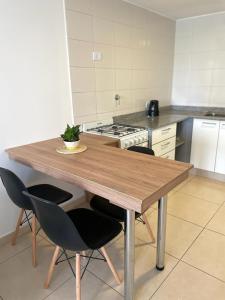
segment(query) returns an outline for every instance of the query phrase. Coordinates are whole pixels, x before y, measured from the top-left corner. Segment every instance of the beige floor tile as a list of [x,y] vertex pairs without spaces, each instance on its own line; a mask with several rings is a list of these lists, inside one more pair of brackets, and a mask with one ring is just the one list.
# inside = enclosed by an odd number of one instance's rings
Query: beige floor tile
[[[0,251],[0,263],[1,263],[18,254],[19,253],[32,246],[32,242],[31,233],[27,233],[18,237],[16,245],[12,246],[11,243],[11,242],[6,243],[5,245],[1,246]],[[42,237],[38,236],[37,236],[37,240],[40,241]],[[30,259],[31,261],[31,256]]]
[[182,193],[178,191],[176,193],[169,197],[168,202],[168,213],[194,223],[200,226],[205,226],[215,213],[219,207],[219,204],[216,204],[208,201],[202,200],[193,196],[186,194]]
[[[156,262],[156,249],[143,242],[136,239],[135,244],[135,283],[136,295],[135,299],[139,299],[146,300],[153,294],[168,274],[176,264],[177,260],[171,256],[166,255],[165,270],[161,272],[156,270],[155,266]],[[90,271],[115,289],[120,293],[123,294],[123,283],[120,287],[116,283],[111,272],[106,263],[97,261],[92,261],[88,269]],[[110,247],[107,249],[110,256],[119,274],[122,280],[124,276],[123,270],[124,262],[124,254],[123,239],[120,239]]]
[[[111,288],[92,274],[87,271],[86,271],[83,278],[82,277],[81,286],[81,299],[88,300],[121,300],[124,298],[120,294]],[[75,298],[76,293],[75,284],[75,279],[74,277],[69,280],[63,285],[46,298],[46,300],[74,300]]]
[[225,200],[225,184],[222,183],[217,181],[202,177],[196,176],[191,180],[178,190],[184,193],[198,197],[203,200],[205,200],[220,204],[224,202]]
[[192,267],[180,262],[174,270],[153,297],[152,300],[225,300],[225,284],[222,282]]
[[[167,215],[167,221],[166,244],[166,252],[176,257],[177,258],[181,258],[182,256],[188,248],[198,235],[202,229],[202,228],[194,224],[190,223],[169,215]],[[138,225],[136,228],[136,237],[146,242],[149,242],[148,236],[144,227],[145,226]],[[156,238],[157,226],[157,210],[151,216],[150,223]]]
[[189,175],[188,178],[174,188],[172,191],[177,191],[181,188],[186,184],[192,180],[192,179],[196,177],[192,175]]
[[[195,177],[191,175],[189,175],[189,177],[183,182],[177,186],[168,193],[168,197],[171,197],[173,195],[182,187],[187,183],[193,178]],[[158,202],[156,202],[150,207],[153,209],[158,209]]]
[[52,256],[53,251],[53,247],[44,241],[41,241],[38,246],[39,246],[38,253],[38,266],[35,268],[32,267],[31,260],[31,250],[30,248],[24,251],[10,259],[4,263],[0,264],[0,293],[3,299],[12,300],[38,300],[42,299],[48,295],[59,286],[71,277],[72,277],[72,273],[66,263],[59,264],[56,268],[53,277],[52,282],[49,289],[44,289],[43,284],[46,277],[47,272],[50,260]]
[[208,230],[204,230],[192,246],[185,255],[182,260],[208,273],[209,274],[214,276],[224,281],[225,281],[225,258],[224,254],[225,248],[225,236]]
[[216,214],[213,218],[209,223],[207,226],[207,228],[223,234],[225,235],[225,205],[223,205]]

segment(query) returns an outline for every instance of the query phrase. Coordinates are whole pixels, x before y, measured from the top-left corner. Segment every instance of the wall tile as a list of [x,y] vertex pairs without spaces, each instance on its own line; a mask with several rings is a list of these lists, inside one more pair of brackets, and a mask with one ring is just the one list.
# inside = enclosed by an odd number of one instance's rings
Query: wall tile
[[115,92],[113,91],[105,91],[103,92],[98,92],[96,93],[97,103],[97,113],[100,114],[110,112],[114,112],[115,110],[115,99],[114,101]]
[[116,83],[115,88],[119,90],[122,89],[130,90],[131,88],[131,79],[132,71],[130,70],[121,70],[117,69],[115,72],[115,77]]
[[114,70],[110,69],[97,69],[95,70],[96,80],[96,91],[101,91],[114,90],[115,86],[114,80],[115,78],[114,74]]
[[94,38],[96,43],[100,43],[113,45],[114,43],[114,23],[110,21],[105,20],[105,19],[95,17],[94,20]]
[[109,20],[114,20],[114,8],[115,6],[114,1],[116,0],[110,1],[112,0],[93,0],[93,8],[94,14],[95,16],[99,16]]
[[218,69],[225,68],[225,51],[218,51],[214,52],[214,68]]
[[131,55],[131,49],[127,48],[118,47],[114,47],[115,64],[115,68],[120,68],[131,69],[132,62]]
[[76,68],[72,67],[70,70],[71,78],[72,92],[88,92],[95,91],[95,73],[94,68]]
[[[167,105],[171,97],[171,92],[173,61],[175,22],[153,13],[120,0],[66,0],[69,50],[74,107],[76,120],[85,121],[110,117],[116,115],[143,110],[147,99],[155,98],[160,100],[162,105]],[[101,52],[103,59],[94,62],[92,58],[93,51]],[[120,105],[114,99],[116,93],[121,94]]]
[[67,11],[67,25],[68,37],[72,39],[74,39],[86,41],[93,41],[93,20],[92,16],[85,14],[77,12],[71,11]]
[[215,85],[225,85],[225,69],[220,69],[222,70],[216,69],[218,70],[214,70],[213,73],[212,84]]
[[115,41],[114,45],[119,46],[125,47],[129,47],[133,46],[131,42],[131,38],[132,28],[127,25],[116,23],[114,23],[114,27]]
[[70,64],[71,66],[84,67],[94,67],[94,64],[92,60],[92,53],[94,49],[93,44],[91,43],[74,40],[69,40],[69,50]]
[[86,13],[92,13],[93,9],[92,2],[92,0],[65,0],[65,3],[66,9],[70,9],[76,11],[78,11]]
[[223,107],[225,107],[225,86],[214,86],[213,88],[212,86],[211,93],[211,100],[210,102],[212,106]]
[[199,106],[200,105],[207,106],[210,104],[210,87],[203,86],[199,86],[197,87],[190,87],[189,90],[189,95],[188,93],[189,101],[189,105],[196,105],[197,102]]
[[74,114],[77,116],[93,115],[96,114],[97,110],[96,96],[95,93],[73,93],[73,102]]
[[[224,103],[225,71],[225,38],[224,34],[225,24],[225,13],[223,13],[186,20],[181,20],[177,22],[176,35],[176,49],[174,61],[173,90],[172,95],[172,103],[183,105],[212,106],[224,106],[223,101]],[[189,67],[187,67],[187,57],[189,57]]]
[[191,68],[194,70],[197,69],[210,69],[214,67],[215,63],[215,52],[213,51],[205,51],[203,52],[196,52],[190,53]]
[[212,71],[210,70],[192,70],[190,73],[190,86],[210,86],[212,82]]

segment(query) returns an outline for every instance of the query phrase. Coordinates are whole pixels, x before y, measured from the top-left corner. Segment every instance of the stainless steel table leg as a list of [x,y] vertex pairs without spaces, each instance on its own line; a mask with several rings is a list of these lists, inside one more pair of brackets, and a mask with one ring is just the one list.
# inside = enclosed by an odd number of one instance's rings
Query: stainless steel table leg
[[135,212],[132,210],[127,210],[126,216],[125,229],[125,250],[124,255],[125,269],[124,288],[125,296],[125,300],[134,300],[134,270],[135,250]]
[[164,268],[165,250],[166,230],[167,209],[167,196],[161,197],[158,203],[158,221],[157,240],[157,255],[156,268],[159,270],[163,270]]

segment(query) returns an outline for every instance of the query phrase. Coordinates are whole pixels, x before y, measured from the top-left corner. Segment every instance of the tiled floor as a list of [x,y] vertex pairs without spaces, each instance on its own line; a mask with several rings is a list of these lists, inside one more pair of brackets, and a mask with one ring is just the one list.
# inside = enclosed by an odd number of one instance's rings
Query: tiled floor
[[[149,242],[149,237],[145,226],[141,224],[136,225],[135,279],[136,292],[135,299],[146,300],[225,300],[225,183],[218,182],[201,177],[193,176],[169,193],[167,227],[166,260],[165,271],[159,272],[155,268],[156,245]],[[0,299],[9,300],[69,300],[75,299],[75,280],[66,262],[57,266],[49,289],[44,289],[43,285],[53,248],[46,240],[40,237],[38,241],[38,266],[34,269],[31,265],[31,244],[30,235],[23,235],[18,240],[18,244],[14,247],[7,245],[0,248]],[[117,286],[111,273],[106,264],[100,261],[92,261],[89,266],[82,280],[82,300],[112,300],[123,299],[123,285]],[[108,246],[108,251],[122,279],[123,277],[123,234]],[[157,204],[147,213],[154,232],[156,235],[157,217]],[[85,265],[86,259],[81,261]]]

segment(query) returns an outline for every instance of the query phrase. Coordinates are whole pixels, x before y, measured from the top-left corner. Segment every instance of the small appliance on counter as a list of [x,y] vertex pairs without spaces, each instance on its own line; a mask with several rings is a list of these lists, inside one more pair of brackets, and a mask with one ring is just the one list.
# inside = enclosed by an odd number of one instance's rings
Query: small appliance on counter
[[159,116],[159,101],[157,100],[151,100],[148,105],[148,117],[152,117]]

